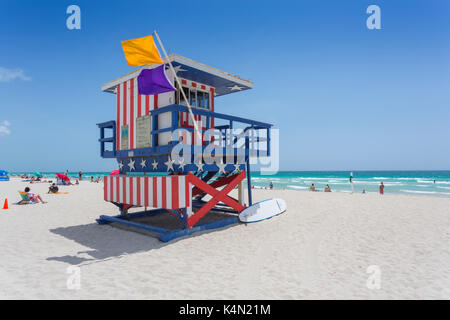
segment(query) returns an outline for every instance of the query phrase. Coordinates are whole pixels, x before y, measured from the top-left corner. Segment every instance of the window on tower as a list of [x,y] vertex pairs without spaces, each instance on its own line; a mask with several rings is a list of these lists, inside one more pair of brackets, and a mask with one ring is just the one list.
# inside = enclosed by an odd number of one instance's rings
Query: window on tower
[[[208,91],[195,88],[189,87],[183,85],[182,88],[192,108],[199,108],[208,110],[212,110],[211,109],[210,93]],[[176,88],[177,90],[175,96],[175,103],[179,105],[187,106],[186,102],[181,92],[177,83],[176,84]]]

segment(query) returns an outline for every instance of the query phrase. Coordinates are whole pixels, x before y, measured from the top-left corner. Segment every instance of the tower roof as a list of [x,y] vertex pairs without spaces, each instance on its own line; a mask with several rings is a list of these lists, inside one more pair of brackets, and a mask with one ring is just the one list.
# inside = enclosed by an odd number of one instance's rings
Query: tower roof
[[[253,83],[250,81],[214,68],[213,68],[176,54],[173,54],[168,57],[179,77],[204,84],[215,88],[216,96],[219,96],[239,91],[247,90],[253,88]],[[153,65],[145,65],[136,70],[125,75],[117,79],[107,83],[102,86],[102,91],[115,93],[116,85],[135,77],[138,76],[143,69],[150,69],[156,67]],[[168,69],[168,59],[163,59],[167,67]]]

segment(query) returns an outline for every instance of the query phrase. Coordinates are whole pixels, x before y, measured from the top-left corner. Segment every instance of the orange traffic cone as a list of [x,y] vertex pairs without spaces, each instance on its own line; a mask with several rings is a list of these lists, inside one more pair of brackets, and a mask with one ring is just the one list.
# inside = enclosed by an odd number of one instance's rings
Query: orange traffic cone
[[4,208],[4,210],[9,209],[7,197],[4,202],[3,210]]

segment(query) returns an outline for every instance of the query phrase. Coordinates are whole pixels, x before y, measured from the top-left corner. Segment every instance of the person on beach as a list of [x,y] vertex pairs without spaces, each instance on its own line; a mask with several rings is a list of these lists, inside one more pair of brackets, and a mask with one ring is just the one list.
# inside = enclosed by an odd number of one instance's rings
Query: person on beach
[[364,188],[362,192],[364,195],[366,192]]
[[82,174],[83,174],[81,170],[78,175],[79,175],[79,181],[82,181]]
[[270,185],[270,189],[273,189],[273,184],[271,180],[269,187]]
[[94,177],[92,175],[91,178],[90,182],[94,182]]
[[26,192],[28,196],[31,201],[37,203],[41,202],[42,203],[46,203],[41,197],[39,194],[30,193],[30,188],[28,187],[27,186],[24,190],[24,192]]
[[65,174],[68,178],[69,171],[67,170],[66,169]]
[[384,193],[384,185],[382,181],[379,187],[379,191],[382,196]]
[[316,190],[316,189],[313,182],[312,185],[310,187],[310,191],[311,191],[315,192]]
[[331,189],[329,185],[327,184],[324,189],[324,192],[331,192]]
[[59,189],[54,182],[49,188],[48,194],[49,192],[49,194],[52,193],[57,193]]

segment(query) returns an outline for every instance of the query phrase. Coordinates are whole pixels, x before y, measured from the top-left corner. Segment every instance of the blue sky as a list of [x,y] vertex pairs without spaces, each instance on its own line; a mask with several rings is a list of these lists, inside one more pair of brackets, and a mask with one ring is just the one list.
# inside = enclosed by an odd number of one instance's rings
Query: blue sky
[[[415,1],[366,1],[360,0],[330,1],[161,1],[0,1],[0,168],[12,171],[32,170],[51,171],[104,171],[116,168],[114,161],[100,158],[96,123],[115,119],[115,96],[101,92],[101,85],[132,70],[125,62],[120,41],[150,34],[157,29],[169,53],[176,53],[253,81],[255,89],[220,97],[216,101],[216,111],[272,123],[281,130],[280,161],[282,170],[450,169],[450,107],[450,2],[445,0]],[[365,9],[373,3],[381,7],[381,30],[367,30]],[[71,3],[81,7],[81,30],[67,30],[66,25],[66,9]]]

